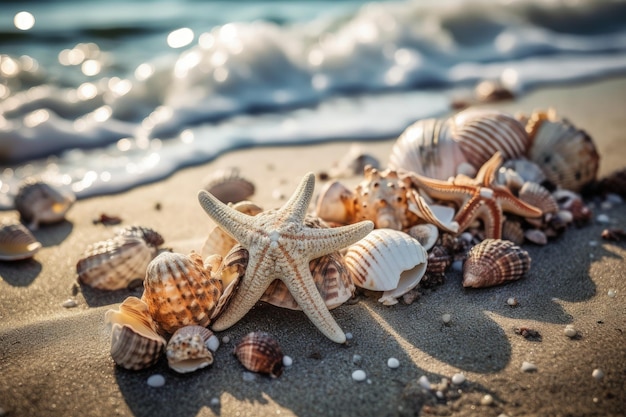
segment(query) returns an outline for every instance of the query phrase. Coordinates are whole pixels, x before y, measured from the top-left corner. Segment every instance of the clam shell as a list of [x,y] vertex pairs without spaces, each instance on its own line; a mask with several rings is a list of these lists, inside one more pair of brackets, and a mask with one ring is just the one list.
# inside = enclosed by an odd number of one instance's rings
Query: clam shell
[[[229,235],[221,228],[216,225],[213,225],[201,250],[202,257],[207,257],[214,254],[224,256],[238,243],[235,239]],[[253,216],[260,213],[264,210],[254,203],[247,201],[244,201],[233,204],[232,208],[245,214]]]
[[155,324],[148,311],[147,305],[136,297],[129,297],[119,306],[119,310],[108,310],[105,314],[105,322],[111,324],[112,335],[111,340],[111,355],[116,364],[126,369],[137,370],[152,366],[158,361],[166,345],[166,340],[157,333]]
[[157,247],[163,244],[164,240],[162,236],[157,232],[153,229],[146,227],[134,225],[116,229],[116,235],[121,236],[128,236],[140,238],[144,240],[149,246]]
[[537,111],[532,114],[526,126],[527,131],[532,141],[532,145],[529,150],[529,159],[538,164],[548,179],[553,183],[563,188],[578,192],[585,186],[596,180],[600,158],[593,141],[585,131],[577,128],[565,119],[559,118],[551,108],[548,112]]
[[75,195],[69,190],[54,186],[43,181],[31,179],[23,182],[20,186],[14,200],[15,209],[19,212],[21,220],[28,224],[29,229],[36,230],[40,224],[46,224],[59,222],[65,219],[65,215],[75,201]]
[[521,226],[520,222],[512,220],[506,220],[503,222],[502,233],[502,239],[511,241],[517,245],[523,244],[525,238],[524,231]]
[[172,333],[184,326],[193,325],[207,326],[222,293],[222,284],[220,280],[212,277],[209,271],[204,268],[202,258],[196,254],[186,255],[169,252],[163,252],[150,262],[147,268],[142,299],[148,306],[150,313],[162,331]]
[[255,190],[254,184],[240,175],[239,169],[235,168],[226,168],[228,169],[219,170],[210,175],[205,181],[204,189],[212,194],[225,204],[230,203],[236,203],[246,200],[254,194]]
[[530,269],[531,261],[530,255],[524,250],[510,241],[497,239],[485,239],[480,243],[471,248],[467,255],[467,259],[463,266],[463,286],[476,288],[494,286],[505,282],[519,279]]
[[257,372],[267,374],[274,378],[278,377],[282,374],[283,368],[283,355],[282,350],[278,342],[270,335],[264,332],[251,332],[242,338],[242,339],[236,346],[233,353],[244,367],[253,372]]
[[350,271],[355,285],[366,289],[384,292],[379,302],[388,305],[397,303],[397,298],[401,296],[418,285],[427,268],[427,252],[417,240],[402,232],[389,229],[375,229],[363,239],[348,248],[344,256],[344,260]]
[[207,367],[213,363],[213,355],[209,347],[210,339],[216,337],[211,330],[201,326],[194,325],[182,327],[173,334],[166,347],[166,355],[169,367],[179,373],[189,373]]
[[540,209],[543,215],[550,213],[556,213],[559,209],[557,202],[550,192],[540,184],[532,182],[526,182],[519,191],[518,195],[519,199]]
[[354,199],[354,193],[338,181],[332,181],[325,184],[321,190],[317,199],[315,214],[326,221],[341,224],[351,224],[355,216]]
[[142,238],[127,236],[116,236],[116,237],[90,245],[76,264],[76,269],[79,281],[94,288],[106,290],[114,290],[126,288],[133,280],[144,277],[148,265],[156,255],[157,249],[148,245]]
[[[222,285],[223,291],[220,297],[212,315],[210,320],[215,320],[228,304],[235,293],[239,284],[245,273],[249,258],[249,252],[238,243],[225,256],[221,262],[215,276],[221,281]],[[205,265],[207,264],[207,260],[205,260]]]
[[445,180],[458,174],[457,167],[462,163],[467,161],[457,142],[450,137],[449,124],[439,119],[432,118],[419,120],[408,127],[398,138],[392,148],[388,165],[390,169],[411,171],[428,177]]
[[11,261],[27,259],[33,257],[39,251],[42,246],[33,235],[25,226],[18,222],[3,221],[0,225],[0,261]]

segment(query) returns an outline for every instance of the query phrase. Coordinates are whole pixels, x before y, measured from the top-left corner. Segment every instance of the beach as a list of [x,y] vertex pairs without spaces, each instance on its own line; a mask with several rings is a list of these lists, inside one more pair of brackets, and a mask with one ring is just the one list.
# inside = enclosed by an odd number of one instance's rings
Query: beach
[[[220,168],[236,167],[257,186],[252,200],[265,209],[281,207],[306,172],[325,173],[354,145],[348,141],[327,144],[239,149],[223,155],[208,163],[181,170],[168,178],[121,193],[78,200],[61,224],[46,226],[34,233],[44,248],[31,260],[0,265],[0,416],[403,416],[426,415],[467,416],[618,416],[626,414],[626,243],[602,240],[601,231],[607,227],[626,228],[625,204],[602,208],[595,204],[592,223],[581,228],[571,227],[559,238],[545,246],[523,245],[533,258],[530,272],[521,280],[486,289],[463,289],[459,272],[449,271],[442,285],[426,291],[411,305],[384,306],[364,295],[331,311],[341,328],[353,336],[344,346],[326,339],[302,313],[260,304],[234,326],[217,334],[231,340],[221,345],[211,367],[183,376],[168,369],[165,357],[155,366],[138,372],[117,368],[110,356],[110,332],[104,322],[104,313],[131,295],[141,296],[141,289],[105,292],[77,285],[75,265],[87,245],[113,236],[113,227],[93,223],[102,214],[121,217],[123,224],[149,226],[163,235],[166,246],[176,252],[199,251],[212,223],[196,200],[205,177]],[[491,103],[486,106],[513,113],[552,107],[591,135],[600,155],[600,178],[625,167],[626,143],[626,79],[618,77],[596,82],[539,89],[515,101]],[[251,382],[243,378],[244,370],[231,353],[236,342],[249,332],[259,330],[272,334],[293,362],[278,379],[257,375]],[[363,152],[376,156],[385,166],[394,139],[358,143]],[[425,376],[433,386],[462,372],[467,381],[449,387],[438,400],[435,391],[420,388],[419,378]],[[524,327],[540,332],[540,341],[527,339],[514,332]],[[166,384],[156,389],[147,385],[149,375],[163,374]],[[355,382],[351,376],[357,368],[366,371],[367,381]],[[574,339],[563,334],[569,323],[579,332]],[[398,358],[400,366],[393,370],[386,365],[389,358]],[[523,362],[535,364],[536,372],[522,372]],[[595,221],[598,214],[609,216],[609,226]],[[78,302],[74,309],[61,306],[69,298]],[[359,183],[359,176],[345,179],[350,186]],[[513,308],[506,303],[511,296],[520,303]],[[603,370],[602,379],[591,376],[595,369]],[[18,213],[7,210],[2,217],[16,217]],[[443,314],[450,314],[451,322],[443,324]],[[317,180],[316,194],[325,182]]]

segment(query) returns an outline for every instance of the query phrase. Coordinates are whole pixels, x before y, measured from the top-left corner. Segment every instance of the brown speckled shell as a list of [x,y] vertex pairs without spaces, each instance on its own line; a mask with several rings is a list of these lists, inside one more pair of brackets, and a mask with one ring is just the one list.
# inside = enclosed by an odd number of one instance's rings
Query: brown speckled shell
[[519,279],[530,269],[531,261],[530,255],[524,250],[510,241],[497,239],[485,239],[480,243],[471,248],[467,255],[467,259],[463,266],[463,286],[476,288],[494,286],[505,282]]
[[209,339],[213,336],[213,332],[202,326],[193,325],[183,327],[177,330],[170,339],[166,347],[166,355],[169,367],[179,373],[189,373],[207,367],[213,363],[213,355],[208,346]]
[[26,222],[31,230],[37,229],[40,224],[56,223],[64,220],[66,214],[75,201],[75,196],[71,191],[57,187],[45,182],[34,179],[27,179],[20,186],[14,200],[15,209],[19,212],[21,220]]
[[251,332],[242,338],[242,339],[236,346],[233,353],[245,368],[253,372],[257,372],[267,374],[274,378],[278,377],[282,374],[283,368],[283,352],[278,342],[270,335],[264,332]]
[[33,257],[39,251],[42,246],[33,235],[25,226],[18,222],[4,221],[0,225],[0,261],[12,261],[26,259]]

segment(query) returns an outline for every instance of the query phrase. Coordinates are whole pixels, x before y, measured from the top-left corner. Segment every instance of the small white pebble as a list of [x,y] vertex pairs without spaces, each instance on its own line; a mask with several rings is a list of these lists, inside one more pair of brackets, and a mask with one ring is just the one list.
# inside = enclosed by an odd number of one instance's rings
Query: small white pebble
[[252,372],[251,372],[246,371],[242,372],[242,377],[243,381],[248,382],[250,382],[255,381],[256,377],[256,374]]
[[487,394],[481,398],[480,403],[481,405],[488,406],[493,404],[494,400],[492,396],[493,395]]
[[578,333],[576,329],[571,325],[567,325],[564,330],[564,333],[566,337],[572,338],[576,337]]
[[509,417],[507,414],[503,413],[502,413],[497,416],[498,417]]
[[451,314],[446,313],[441,316],[441,320],[442,320],[444,324],[449,324],[451,321]]
[[73,308],[78,306],[78,303],[73,299],[66,299],[62,304],[63,307],[68,308]]
[[537,371],[537,366],[534,364],[530,362],[524,361],[521,366],[521,371],[526,372],[532,372]]
[[293,362],[293,360],[290,356],[286,355],[284,355],[282,360],[283,364],[285,367],[289,367],[292,366]]
[[211,397],[210,404],[212,406],[219,406],[220,404],[220,399],[217,397],[213,397],[212,399]]
[[601,210],[610,210],[613,206],[612,202],[608,201],[603,201],[600,205]]
[[354,354],[352,358],[352,360],[353,364],[357,365],[361,363],[362,359],[362,356],[357,354]]
[[588,242],[589,246],[594,247],[598,246],[598,242],[594,240],[592,240]]
[[596,380],[601,380],[604,376],[604,372],[600,369],[598,368],[593,370],[592,375]]
[[613,289],[609,289],[607,293],[608,296],[612,298],[616,297],[617,291]]
[[617,194],[613,193],[610,193],[606,195],[606,200],[614,204],[618,205],[623,203],[623,200],[621,196]]
[[165,384],[165,379],[163,375],[159,374],[155,374],[150,376],[147,380],[147,384],[151,387],[155,387],[155,388],[164,386]]
[[220,345],[219,339],[214,335],[213,335],[207,340],[206,345],[210,351],[211,350],[212,352],[216,352]]
[[352,340],[353,338],[353,336],[351,332],[346,332],[345,334],[346,340]]
[[222,343],[227,344],[230,342],[230,337],[228,336],[223,336],[222,339]]
[[514,297],[509,297],[507,300],[507,304],[510,306],[517,306],[518,304],[518,302],[516,298]]
[[272,192],[272,197],[277,200],[281,200],[285,199],[285,194],[279,189],[274,189]]
[[395,369],[399,367],[400,365],[399,359],[392,357],[390,358],[389,358],[387,362],[387,366],[392,369]]
[[445,398],[445,394],[440,390],[439,390],[435,392],[435,396],[440,400],[443,400]]
[[452,376],[452,383],[455,385],[459,385],[465,382],[466,380],[466,378],[464,374],[462,373],[457,373]]
[[601,224],[606,224],[610,223],[610,219],[608,215],[604,214],[601,214],[596,217],[596,221]]
[[425,375],[422,375],[418,380],[419,385],[423,388],[427,390],[429,390],[431,389],[431,385],[429,380],[428,379]]
[[362,370],[355,370],[352,374],[352,379],[355,381],[360,382],[365,381],[366,377],[366,373]]
[[473,235],[470,233],[468,232],[464,232],[459,235],[459,239],[464,241],[467,242],[471,242],[473,239]]
[[454,260],[451,265],[451,269],[456,272],[462,272],[463,268],[463,261],[461,260]]

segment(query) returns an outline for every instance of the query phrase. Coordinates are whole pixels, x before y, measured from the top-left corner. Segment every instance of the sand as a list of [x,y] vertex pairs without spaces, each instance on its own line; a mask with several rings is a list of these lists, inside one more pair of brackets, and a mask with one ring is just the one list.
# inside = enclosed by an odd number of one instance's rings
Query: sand
[[[79,201],[70,211],[66,222],[40,229],[35,235],[45,246],[31,261],[0,264],[0,416],[278,416],[383,416],[438,415],[469,416],[528,415],[559,416],[624,415],[626,411],[626,244],[604,241],[599,236],[606,226],[595,221],[586,227],[569,229],[561,238],[544,247],[525,245],[532,257],[532,270],[520,281],[482,290],[463,290],[460,273],[448,272],[444,284],[426,292],[412,304],[387,307],[366,296],[331,311],[342,329],[354,336],[345,347],[325,339],[302,313],[258,305],[240,323],[218,335],[231,338],[218,349],[213,366],[187,376],[169,370],[164,359],[151,369],[135,372],[116,367],[109,355],[110,336],[103,319],[104,313],[130,295],[140,296],[140,290],[105,293],[76,285],[75,263],[88,244],[112,236],[113,228],[91,222],[102,213],[122,216],[125,225],[139,224],[157,229],[166,239],[165,245],[179,252],[199,249],[211,225],[195,199],[204,177],[218,168],[236,166],[258,186],[253,200],[265,208],[280,206],[306,172],[325,172],[351,147],[351,142],[309,146],[239,150],[223,156],[210,163],[181,171],[168,179],[118,194]],[[618,78],[584,85],[543,89],[514,102],[490,104],[495,108],[513,112],[553,106],[592,136],[602,157],[600,175],[624,168],[626,118],[626,78]],[[235,342],[253,329],[273,333],[293,362],[277,380],[261,376],[245,382],[242,368],[231,353]],[[421,390],[417,380],[424,375],[433,385],[462,372],[468,381],[447,391],[439,402],[433,393]],[[361,148],[385,163],[394,140],[360,143]],[[595,208],[595,215],[607,214],[613,227],[626,227],[624,204],[605,209]],[[522,326],[538,331],[541,341],[525,339],[514,331]],[[153,374],[162,374],[167,382],[160,388],[148,387],[146,380]],[[367,373],[367,381],[355,383],[350,374],[360,368]],[[563,334],[568,323],[580,332],[573,340]],[[521,372],[522,362],[534,363],[536,372]],[[389,357],[397,358],[401,366],[392,370],[386,365]],[[79,306],[67,309],[61,304],[71,297]],[[506,304],[509,297],[515,297],[520,304],[514,308]],[[605,372],[601,380],[591,376],[595,368]],[[485,395],[491,395],[492,404],[480,405]],[[445,326],[441,315],[450,313],[451,321]],[[3,218],[17,215],[13,212],[5,212]],[[359,178],[345,180],[349,185]]]

